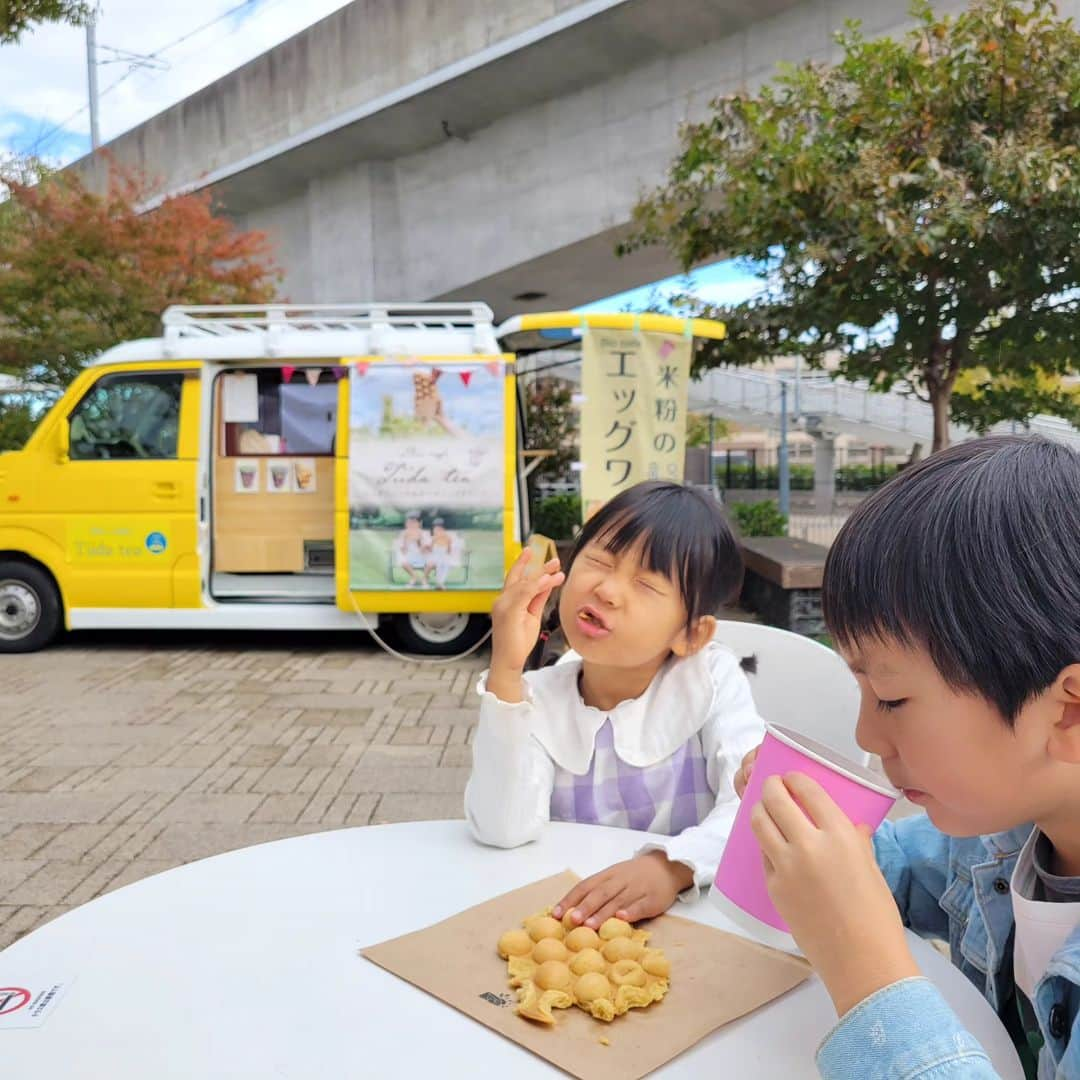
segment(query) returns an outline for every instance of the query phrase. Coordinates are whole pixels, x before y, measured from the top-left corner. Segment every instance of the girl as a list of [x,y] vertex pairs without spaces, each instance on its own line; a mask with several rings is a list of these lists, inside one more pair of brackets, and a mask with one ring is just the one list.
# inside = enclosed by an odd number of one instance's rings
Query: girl
[[[738,805],[732,783],[744,754],[761,740],[764,729],[738,661],[730,651],[713,642],[716,610],[737,592],[743,572],[740,551],[716,501],[694,489],[664,482],[646,482],[621,493],[591,518],[579,536],[564,575],[556,558],[530,577],[528,549],[513,567],[493,611],[492,667],[480,683],[481,711],[473,749],[473,771],[465,793],[466,815],[478,841],[509,848],[534,840],[548,820],[577,821],[667,834],[643,845],[636,856],[580,883],[553,911],[595,928],[611,915],[633,921],[660,914],[680,895],[692,898],[711,881]],[[557,618],[572,653],[557,665],[522,674],[541,632],[542,613],[550,593],[561,585]]]

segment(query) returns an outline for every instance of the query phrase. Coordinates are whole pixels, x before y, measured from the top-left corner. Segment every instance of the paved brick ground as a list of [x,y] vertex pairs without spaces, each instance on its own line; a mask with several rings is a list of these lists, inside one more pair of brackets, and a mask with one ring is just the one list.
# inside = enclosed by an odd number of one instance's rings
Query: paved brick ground
[[486,654],[442,666],[397,661],[357,636],[98,636],[75,638],[42,654],[0,657],[0,949],[47,920],[112,889],[180,864],[245,845],[325,829],[405,820],[460,817],[475,714],[471,690]]

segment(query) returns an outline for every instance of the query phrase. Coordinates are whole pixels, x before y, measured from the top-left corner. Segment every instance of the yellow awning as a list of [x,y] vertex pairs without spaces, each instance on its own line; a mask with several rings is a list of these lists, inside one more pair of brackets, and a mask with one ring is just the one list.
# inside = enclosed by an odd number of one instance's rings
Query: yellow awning
[[604,312],[577,313],[573,312],[549,312],[514,316],[499,326],[496,333],[505,348],[512,352],[526,352],[564,347],[579,342],[583,329],[637,330],[682,335],[689,329],[693,338],[719,340],[726,338],[726,326],[717,320],[650,313]]

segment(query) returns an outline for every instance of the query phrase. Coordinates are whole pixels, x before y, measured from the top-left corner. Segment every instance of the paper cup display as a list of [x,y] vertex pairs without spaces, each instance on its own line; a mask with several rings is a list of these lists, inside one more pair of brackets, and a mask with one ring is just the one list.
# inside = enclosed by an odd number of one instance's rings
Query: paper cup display
[[813,740],[784,727],[766,723],[766,736],[761,746],[710,892],[713,903],[738,925],[764,943],[788,950],[796,948],[788,927],[771,902],[766,887],[762,854],[749,821],[754,807],[761,800],[762,786],[769,776],[800,772],[814,779],[853,822],[877,829],[900,795],[884,778]]
[[267,492],[275,494],[288,493],[293,490],[292,478],[293,474],[292,463],[288,461],[270,461],[267,466]]
[[294,490],[300,493],[313,493],[317,491],[316,466],[314,459],[305,458],[292,461],[292,468],[294,483]]
[[260,461],[254,461],[241,461],[236,463],[234,489],[237,494],[254,494],[260,492]]

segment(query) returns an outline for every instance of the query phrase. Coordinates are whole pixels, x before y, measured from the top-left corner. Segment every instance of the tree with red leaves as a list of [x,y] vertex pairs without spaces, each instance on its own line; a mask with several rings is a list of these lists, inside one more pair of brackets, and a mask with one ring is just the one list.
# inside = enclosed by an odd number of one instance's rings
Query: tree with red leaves
[[112,164],[106,193],[91,192],[75,172],[52,173],[11,166],[0,170],[0,181],[9,196],[0,206],[0,370],[44,382],[67,383],[91,358],[120,341],[158,335],[162,311],[171,304],[265,303],[274,299],[282,276],[273,259],[269,241],[262,232],[241,231],[230,220],[216,213],[210,194],[202,192],[161,198],[145,175]]

